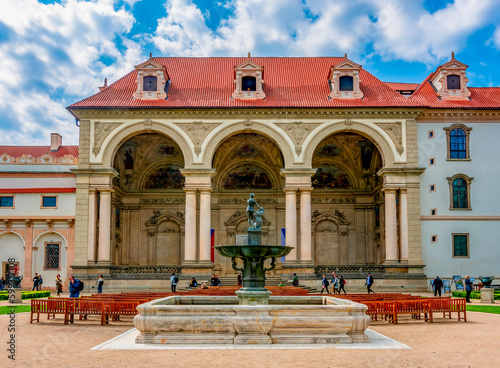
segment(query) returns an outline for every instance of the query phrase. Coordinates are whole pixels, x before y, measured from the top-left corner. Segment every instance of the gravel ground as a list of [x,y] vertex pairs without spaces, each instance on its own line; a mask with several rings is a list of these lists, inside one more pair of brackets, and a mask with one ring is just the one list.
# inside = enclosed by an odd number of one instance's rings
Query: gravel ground
[[380,321],[370,324],[371,329],[409,346],[412,350],[343,350],[332,348],[320,350],[286,349],[280,350],[175,350],[153,351],[90,351],[89,349],[132,328],[131,317],[119,322],[113,322],[108,326],[101,326],[97,317],[92,317],[85,321],[76,320],[74,324],[65,326],[60,316],[54,320],[47,321],[46,317],[41,317],[40,323],[29,324],[29,313],[15,315],[15,361],[8,358],[8,347],[10,318],[6,315],[0,317],[1,342],[3,346],[0,350],[0,367],[121,367],[142,367],[153,365],[168,367],[210,368],[215,367],[231,368],[260,367],[291,367],[295,368],[308,367],[320,368],[325,367],[420,367],[424,368],[443,367],[500,367],[499,359],[494,357],[500,349],[500,315],[467,312],[467,323],[437,317],[432,324],[403,317],[398,325],[393,325]]

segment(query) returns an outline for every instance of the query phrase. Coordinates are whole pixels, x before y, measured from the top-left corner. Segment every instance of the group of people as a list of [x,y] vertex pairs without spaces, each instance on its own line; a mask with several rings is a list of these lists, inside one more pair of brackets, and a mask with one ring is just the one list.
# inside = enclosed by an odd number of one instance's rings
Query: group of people
[[43,282],[42,276],[37,273],[36,272],[33,278],[33,286],[32,291],[37,290],[37,291],[41,290]]
[[[473,290],[473,283],[471,280],[469,275],[465,275],[465,281],[466,301],[467,303],[471,303],[470,298],[471,293]],[[443,287],[443,281],[438,277],[440,276],[436,276],[436,278],[432,281],[432,285],[434,292],[434,296],[438,296],[441,297],[441,290]]]
[[[336,293],[340,294],[342,290],[346,295],[345,286],[346,282],[342,275],[338,276],[337,276],[335,272],[332,272],[331,280],[332,290],[332,294],[336,294]],[[322,288],[321,293],[322,295],[325,290],[328,295],[330,293],[328,287],[330,284],[326,276],[327,275],[323,275],[322,284]],[[296,276],[295,273],[294,276]],[[292,283],[293,285],[293,280]]]

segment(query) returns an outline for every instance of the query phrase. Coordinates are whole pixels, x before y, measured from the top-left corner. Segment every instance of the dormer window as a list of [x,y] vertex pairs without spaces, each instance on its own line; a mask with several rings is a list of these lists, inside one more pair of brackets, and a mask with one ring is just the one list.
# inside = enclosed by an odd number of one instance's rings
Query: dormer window
[[134,67],[137,72],[137,77],[136,81],[137,85],[137,89],[134,95],[134,99],[145,100],[153,100],[166,99],[167,96],[166,89],[169,79],[166,69],[164,66],[155,62],[151,59],[150,59]]
[[448,75],[447,78],[447,89],[450,90],[459,90],[460,88],[460,76],[456,75]]
[[343,76],[339,78],[339,90],[342,91],[353,91],[354,86],[353,77],[349,76]]
[[147,76],[143,78],[143,90],[146,91],[157,91],[157,77],[155,76]]
[[243,63],[235,67],[235,77],[234,81],[235,85],[235,89],[232,97],[235,99],[247,99],[252,100],[265,98],[265,94],[263,91],[263,86],[264,82],[263,77],[263,67],[260,65],[252,61],[249,52],[247,60]]
[[360,88],[361,81],[359,75],[361,68],[361,66],[347,59],[347,55],[345,55],[344,60],[331,67],[330,73],[328,79],[330,83],[331,90],[330,97],[334,99],[359,99],[363,98],[363,94]]
[[450,61],[440,66],[437,70],[431,82],[434,87],[437,91],[438,96],[445,100],[449,99],[460,100],[468,99],[470,95],[470,92],[467,87],[468,80],[466,76],[466,70],[468,66],[456,60],[453,53]]
[[242,77],[242,90],[245,91],[256,91],[256,78],[251,76],[244,76],[246,77]]

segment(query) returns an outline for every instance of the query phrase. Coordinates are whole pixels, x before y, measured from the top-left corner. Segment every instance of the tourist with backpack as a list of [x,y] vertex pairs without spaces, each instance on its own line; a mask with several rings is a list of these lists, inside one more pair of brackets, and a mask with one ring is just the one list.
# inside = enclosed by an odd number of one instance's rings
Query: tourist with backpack
[[299,283],[299,279],[296,273],[293,273],[292,285],[296,287],[298,287]]
[[70,283],[69,286],[70,298],[79,298],[80,291],[82,291],[84,286],[83,282],[75,278],[73,277],[75,276],[70,276],[69,279]]
[[174,294],[176,291],[176,286],[179,281],[178,277],[174,274],[176,273],[172,273],[171,280],[170,278],[171,284],[171,290]]
[[341,290],[342,292],[343,290],[345,295],[346,293],[344,286],[346,283],[346,282],[342,275],[341,275],[339,279],[339,288],[338,293],[340,294]]

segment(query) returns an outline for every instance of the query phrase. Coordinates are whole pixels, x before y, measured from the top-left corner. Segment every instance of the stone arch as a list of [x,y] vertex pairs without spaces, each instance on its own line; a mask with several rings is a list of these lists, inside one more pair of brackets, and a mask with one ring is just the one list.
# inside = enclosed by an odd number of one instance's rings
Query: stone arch
[[285,167],[289,167],[295,162],[293,150],[293,145],[289,137],[287,137],[285,133],[278,128],[260,122],[252,121],[250,125],[246,120],[229,125],[223,126],[220,128],[215,129],[207,136],[206,141],[207,141],[202,158],[203,166],[206,167],[211,167],[213,159],[218,147],[228,138],[238,133],[247,133],[249,132],[261,134],[273,140],[281,152]]
[[122,129],[118,130],[115,134],[111,133],[103,143],[101,152],[103,152],[101,161],[104,166],[108,167],[112,167],[114,158],[116,155],[119,148],[129,139],[137,135],[145,133],[157,133],[165,136],[175,141],[181,150],[184,158],[185,169],[191,167],[194,159],[192,147],[186,138],[178,131],[171,126],[157,122],[152,122],[150,127],[146,128],[144,121],[140,121],[133,124],[129,125]]
[[314,152],[321,141],[329,136],[337,133],[350,132],[357,133],[371,140],[379,151],[385,167],[391,167],[396,161],[396,148],[390,137],[379,128],[378,129],[367,124],[355,121],[349,121],[348,125],[347,121],[335,122],[324,126],[319,130],[307,137],[303,145],[304,147],[304,164],[311,168]]
[[[54,231],[47,231],[37,236],[33,244],[36,251],[34,249],[32,260],[32,275],[36,272],[43,276],[43,285],[48,286],[55,286],[55,279],[58,273],[60,274],[63,280],[67,278],[67,269],[68,243],[66,238],[61,233]],[[59,251],[59,269],[45,269],[45,254],[46,250],[45,247],[47,243],[53,243],[60,244]]]
[[4,232],[0,234],[0,264],[2,268],[0,274],[5,277],[6,267],[9,258],[14,258],[16,263],[18,263],[17,271],[19,276],[23,276],[25,273],[24,267],[25,259],[25,242],[22,236],[15,232]]
[[181,263],[182,255],[182,246],[185,229],[185,223],[182,214],[174,215],[168,212],[161,215],[159,211],[155,211],[153,216],[146,222],[147,231],[150,238],[154,239],[154,259],[150,260],[157,265],[178,265]]

